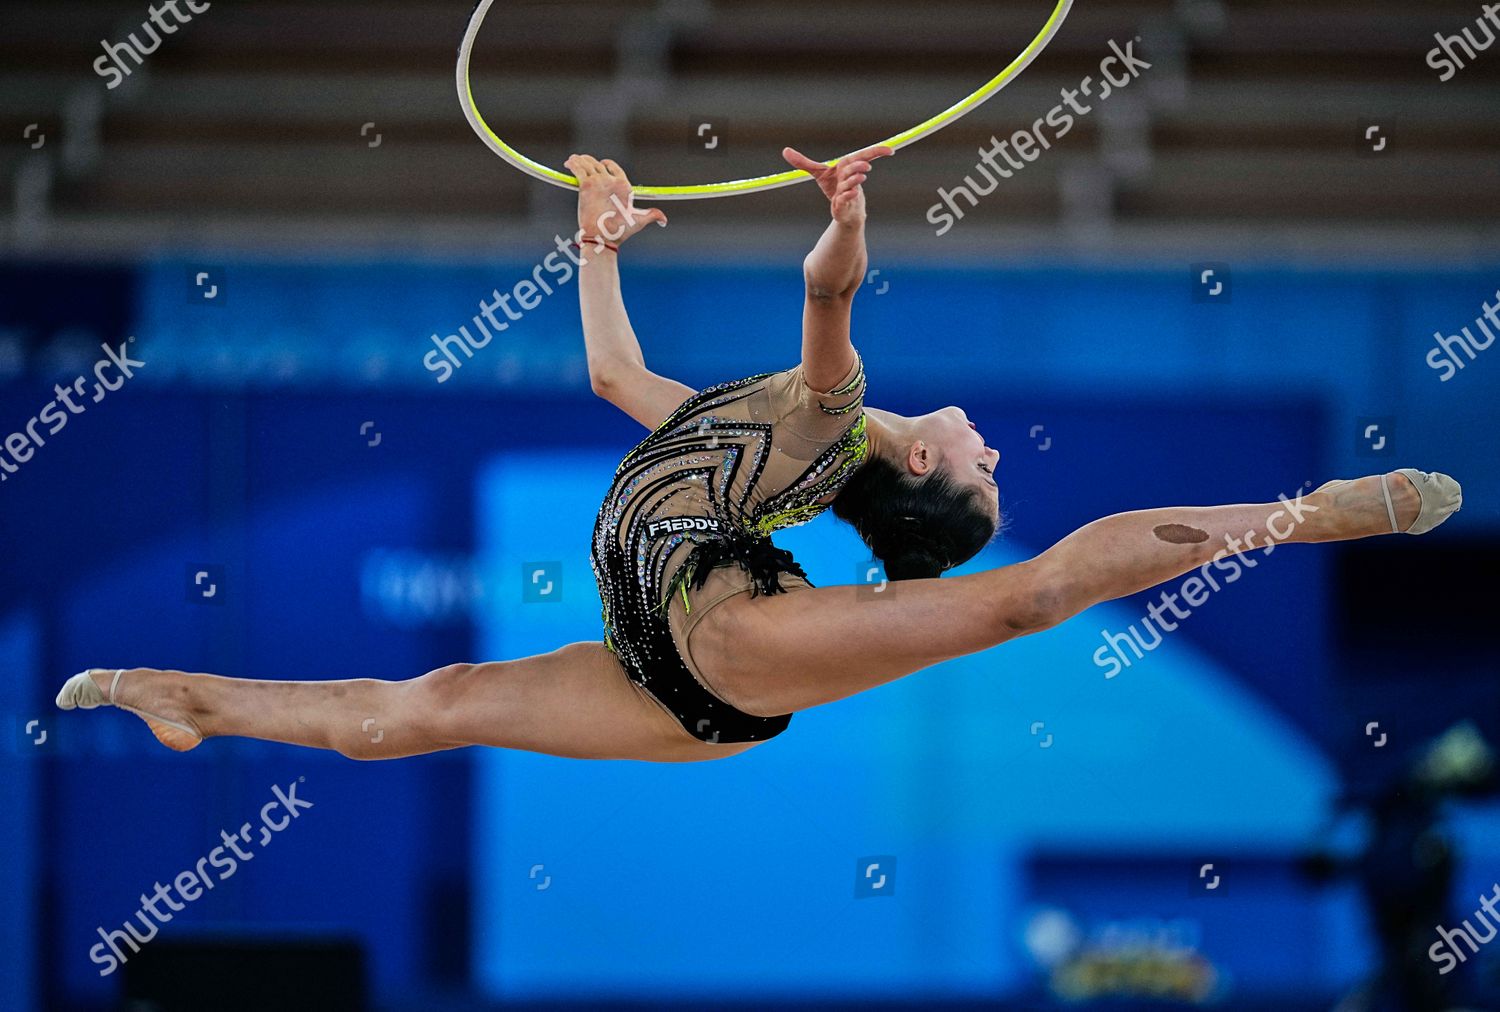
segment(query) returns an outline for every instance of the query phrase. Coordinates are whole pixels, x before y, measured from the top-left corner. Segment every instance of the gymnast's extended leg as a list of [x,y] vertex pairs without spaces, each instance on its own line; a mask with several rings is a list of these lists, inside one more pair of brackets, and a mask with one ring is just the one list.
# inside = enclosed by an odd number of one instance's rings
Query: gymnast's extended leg
[[[708,745],[691,738],[669,714],[626,677],[614,655],[598,643],[576,643],[551,653],[514,661],[450,665],[409,680],[265,681],[149,669],[127,669],[119,680],[117,704],[157,716],[188,730],[146,720],[162,743],[179,750],[195,746],[202,737],[240,736],[334,750],[355,759],[397,758],[471,745],[490,745],[575,758],[608,758],[674,762],[719,758],[741,752],[750,745]],[[100,669],[90,675],[105,700],[116,672]]]
[[[1135,593],[1206,566],[1232,542],[1242,547],[1234,565],[1257,566],[1267,543],[1340,541],[1392,532],[1378,475],[1305,496],[1296,511],[1284,503],[1155,509],[1121,514],[1090,523],[1028,562],[972,575],[894,583],[882,595],[854,586],[830,587],[784,595],[731,598],[703,617],[688,643],[700,670],[715,692],[737,708],[759,716],[787,713],[843,698],[952,658],[980,651],[1019,636],[1048,629],[1098,603]],[[1413,483],[1397,472],[1388,478],[1399,529],[1406,530],[1417,517],[1421,502]]]

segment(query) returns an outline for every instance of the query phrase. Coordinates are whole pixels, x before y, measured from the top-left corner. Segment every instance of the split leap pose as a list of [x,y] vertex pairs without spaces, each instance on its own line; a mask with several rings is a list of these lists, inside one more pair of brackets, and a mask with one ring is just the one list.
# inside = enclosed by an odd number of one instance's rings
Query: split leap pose
[[[395,758],[472,745],[503,747],[577,758],[694,761],[738,754],[782,732],[796,711],[841,699],[947,660],[1055,626],[1095,604],[1135,593],[1225,559],[1225,546],[1342,541],[1396,532],[1424,534],[1460,508],[1462,491],[1451,477],[1408,469],[1326,485],[1292,502],[1150,509],[1091,522],[1028,562],[943,580],[940,574],[978,554],[1000,526],[995,452],[956,406],[910,418],[865,406],[865,372],[850,338],[850,306],[866,274],[864,183],[874,161],[892,151],[876,146],[828,167],[787,148],[787,161],[813,175],[830,203],[833,220],[804,263],[806,287],[800,365],[696,391],[648,370],[624,308],[618,273],[619,245],[666,215],[634,206],[628,178],[615,162],[577,154],[566,162],[579,179],[580,301],[593,390],[652,431],[619,465],[593,530],[592,561],[603,603],[605,638],[522,659],[449,665],[405,681],[373,680],[264,681],[151,669],[91,669],[70,679],[56,700],[65,709],[114,705],[140,716],[167,747],[185,751],[209,737],[241,736],[328,749],[359,759]],[[770,542],[773,531],[803,523],[829,507],[858,532],[900,590],[882,595],[855,586],[811,587],[793,557]],[[384,732],[375,742],[365,729],[373,716]]]

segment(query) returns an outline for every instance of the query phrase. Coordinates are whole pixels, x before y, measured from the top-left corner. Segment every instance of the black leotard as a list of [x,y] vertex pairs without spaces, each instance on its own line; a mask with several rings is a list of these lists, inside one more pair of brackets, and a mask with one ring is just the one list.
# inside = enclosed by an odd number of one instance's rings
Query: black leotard
[[[630,677],[670,712],[691,735],[705,742],[763,741],[787,727],[791,715],[762,717],[744,713],[714,695],[692,661],[686,638],[704,612],[736,593],[776,593],[811,586],[791,555],[770,543],[771,532],[800,524],[821,513],[869,452],[863,404],[864,373],[857,358],[848,376],[828,394],[807,387],[800,367],[714,386],[690,397],[621,462],[596,522],[591,559],[603,603],[605,641]],[[703,590],[711,577],[716,585],[711,596]]]

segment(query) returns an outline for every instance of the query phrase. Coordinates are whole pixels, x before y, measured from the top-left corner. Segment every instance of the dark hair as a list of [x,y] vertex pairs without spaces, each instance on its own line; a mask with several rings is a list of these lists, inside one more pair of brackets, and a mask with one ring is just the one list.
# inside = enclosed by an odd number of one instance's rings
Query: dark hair
[[999,528],[998,520],[981,502],[978,490],[959,486],[940,468],[923,477],[911,476],[884,458],[874,457],[860,467],[841,490],[831,506],[835,515],[850,524],[884,566],[887,580],[933,578],[973,557],[991,541]]

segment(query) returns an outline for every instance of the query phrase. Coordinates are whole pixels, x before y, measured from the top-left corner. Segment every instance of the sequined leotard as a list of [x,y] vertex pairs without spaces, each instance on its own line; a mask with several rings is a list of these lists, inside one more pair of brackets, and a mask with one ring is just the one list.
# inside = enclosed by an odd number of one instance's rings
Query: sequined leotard
[[857,359],[849,374],[829,393],[814,391],[805,382],[801,367],[714,386],[689,398],[621,462],[595,524],[591,560],[603,603],[605,643],[619,658],[628,676],[667,709],[691,735],[709,743],[759,741],[781,733],[791,716],[760,717],[739,711],[715,695],[692,660],[688,637],[705,612],[738,593],[777,593],[811,586],[791,555],[770,543],[771,532],[800,524],[821,513],[867,455],[863,368]]

